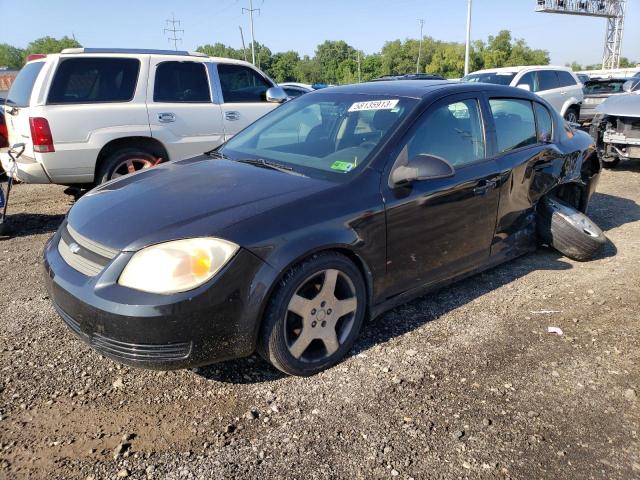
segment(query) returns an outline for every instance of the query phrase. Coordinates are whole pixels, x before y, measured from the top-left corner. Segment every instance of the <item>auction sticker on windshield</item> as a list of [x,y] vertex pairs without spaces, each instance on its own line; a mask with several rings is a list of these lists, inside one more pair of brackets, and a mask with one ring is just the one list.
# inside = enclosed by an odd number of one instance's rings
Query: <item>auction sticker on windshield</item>
[[349,108],[348,112],[355,112],[373,110],[390,110],[396,107],[400,100],[396,99],[394,100],[380,100],[361,102],[356,102]]

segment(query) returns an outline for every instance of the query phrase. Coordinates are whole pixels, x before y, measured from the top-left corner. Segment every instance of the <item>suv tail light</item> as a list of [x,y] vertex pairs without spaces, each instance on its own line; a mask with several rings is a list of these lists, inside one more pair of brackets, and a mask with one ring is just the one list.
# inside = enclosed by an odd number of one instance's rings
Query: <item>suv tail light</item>
[[7,147],[8,145],[8,131],[4,116],[4,115],[0,109],[0,148]]
[[54,152],[55,151],[51,132],[48,121],[42,117],[30,117],[29,120],[34,151],[40,153]]

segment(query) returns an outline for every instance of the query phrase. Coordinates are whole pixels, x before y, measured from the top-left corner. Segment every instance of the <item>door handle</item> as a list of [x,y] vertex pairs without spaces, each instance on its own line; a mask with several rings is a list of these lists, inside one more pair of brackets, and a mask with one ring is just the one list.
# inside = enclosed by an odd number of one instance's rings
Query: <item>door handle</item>
[[225,119],[229,121],[236,121],[240,120],[240,112],[236,111],[226,111],[225,114]]
[[497,180],[487,180],[482,182],[482,184],[477,187],[476,186],[473,190],[474,195],[483,195],[487,193],[489,191],[497,187],[498,183]]
[[158,114],[158,118],[159,122],[166,123],[175,122],[175,114],[168,112],[164,112],[166,113],[160,113]]

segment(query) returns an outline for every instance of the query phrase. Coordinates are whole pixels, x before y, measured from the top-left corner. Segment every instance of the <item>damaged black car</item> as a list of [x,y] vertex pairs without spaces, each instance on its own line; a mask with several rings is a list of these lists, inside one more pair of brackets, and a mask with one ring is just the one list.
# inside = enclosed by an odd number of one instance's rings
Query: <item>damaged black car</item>
[[170,162],[102,185],[78,200],[44,250],[46,284],[58,313],[75,334],[103,354],[135,366],[163,369],[193,367],[252,354],[256,350],[277,368],[291,375],[312,375],[337,363],[350,351],[365,320],[431,290],[530,252],[544,242],[581,261],[597,253],[605,237],[584,214],[599,179],[600,165],[591,137],[570,127],[549,104],[532,93],[509,87],[439,81],[392,81],[337,87],[310,93],[269,113],[219,148],[192,159]]

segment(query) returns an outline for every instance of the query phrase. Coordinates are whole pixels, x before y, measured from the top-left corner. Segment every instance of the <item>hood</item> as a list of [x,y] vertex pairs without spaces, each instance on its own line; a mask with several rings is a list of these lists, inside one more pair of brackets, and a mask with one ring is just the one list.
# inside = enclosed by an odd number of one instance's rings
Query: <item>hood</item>
[[68,215],[68,224],[82,235],[93,241],[113,249],[134,251],[151,244],[194,236],[214,236],[231,225],[289,202],[334,186],[331,182],[293,175],[227,160],[214,159],[204,156],[182,161],[171,162],[104,184],[85,195],[73,206]]
[[629,93],[625,94],[617,95],[610,97],[604,102],[597,107],[596,111],[607,115],[629,117],[640,117],[640,93]]

